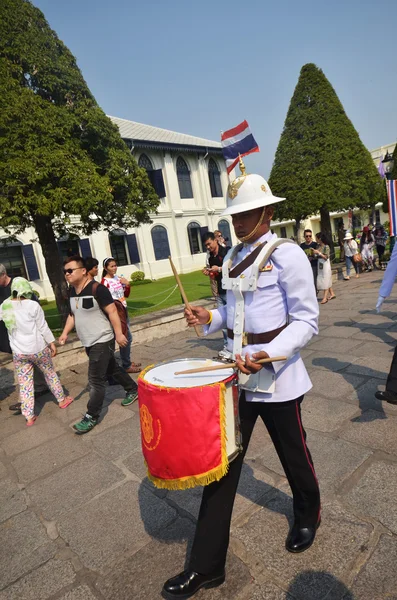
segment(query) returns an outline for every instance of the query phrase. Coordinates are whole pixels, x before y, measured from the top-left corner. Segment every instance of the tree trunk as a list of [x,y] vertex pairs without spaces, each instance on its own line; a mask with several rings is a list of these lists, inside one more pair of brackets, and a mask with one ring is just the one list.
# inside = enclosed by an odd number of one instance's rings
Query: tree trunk
[[329,243],[331,252],[331,260],[333,260],[335,256],[334,248],[334,244],[332,236],[332,232],[330,216],[329,211],[326,205],[323,205],[320,209],[320,213],[321,231],[326,237]]
[[36,215],[33,218],[34,224],[42,250],[45,261],[46,270],[54,293],[58,311],[64,323],[69,312],[69,306],[67,293],[67,289],[62,270],[63,267],[52,225],[51,218],[46,216]]
[[300,236],[300,223],[301,223],[300,219],[295,219],[295,224],[293,225],[294,235],[297,242],[299,244],[301,243]]

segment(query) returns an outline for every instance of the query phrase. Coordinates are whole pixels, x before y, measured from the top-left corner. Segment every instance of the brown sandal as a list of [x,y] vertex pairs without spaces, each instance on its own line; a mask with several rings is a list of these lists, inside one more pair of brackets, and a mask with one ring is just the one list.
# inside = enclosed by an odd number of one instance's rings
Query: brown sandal
[[324,304],[328,302],[328,300],[323,301],[325,300],[321,301],[320,304]]
[[124,370],[128,373],[140,373],[142,371],[141,367],[131,365],[128,369]]

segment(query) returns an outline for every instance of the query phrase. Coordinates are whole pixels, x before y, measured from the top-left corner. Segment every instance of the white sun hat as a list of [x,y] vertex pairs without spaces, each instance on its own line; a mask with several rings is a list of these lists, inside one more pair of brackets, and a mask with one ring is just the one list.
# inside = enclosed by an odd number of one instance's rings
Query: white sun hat
[[273,196],[270,187],[267,182],[262,176],[255,174],[246,174],[244,165],[241,160],[240,167],[242,174],[229,184],[227,192],[227,208],[222,212],[222,216],[231,215],[259,208],[279,202],[284,201],[284,198]]
[[351,233],[349,232],[347,232],[344,238],[344,240],[348,240],[353,239],[353,237]]

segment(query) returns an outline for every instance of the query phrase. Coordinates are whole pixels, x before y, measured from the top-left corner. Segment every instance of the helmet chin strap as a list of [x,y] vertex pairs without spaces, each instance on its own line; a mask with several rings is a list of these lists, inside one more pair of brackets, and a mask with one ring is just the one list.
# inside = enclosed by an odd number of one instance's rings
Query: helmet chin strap
[[266,206],[264,206],[260,218],[256,226],[255,227],[248,235],[244,236],[238,237],[239,240],[244,243],[251,239],[257,232],[259,228],[263,223],[264,218],[265,216]]

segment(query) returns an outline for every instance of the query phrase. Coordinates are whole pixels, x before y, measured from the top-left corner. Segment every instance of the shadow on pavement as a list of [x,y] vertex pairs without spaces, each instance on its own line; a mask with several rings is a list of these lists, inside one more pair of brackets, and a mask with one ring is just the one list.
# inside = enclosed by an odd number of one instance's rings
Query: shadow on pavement
[[[292,498],[281,490],[255,478],[251,467],[244,463],[237,494],[262,507],[285,516],[290,526],[293,522]],[[167,542],[180,542],[188,539],[188,545],[191,541],[184,531],[175,534],[171,540],[167,529],[158,529],[154,523],[153,512],[158,504],[158,496],[152,493],[148,494],[151,485],[147,478],[141,482],[138,494],[141,518],[147,533],[156,539]],[[188,518],[195,521],[193,514],[198,515],[203,490],[202,486],[190,489],[170,492],[161,489],[164,494],[163,498],[170,506],[177,507],[179,516]],[[190,544],[187,549],[190,550]]]
[[[371,403],[368,402],[368,390],[365,385],[358,387],[355,391],[358,398],[360,408],[362,412],[361,416],[351,419],[352,422],[367,422],[379,419],[385,419],[388,417],[385,413],[381,402],[375,398],[371,399]],[[341,370],[346,368],[349,363],[343,362],[333,358],[323,358],[319,357],[312,360],[313,367],[314,366],[324,367],[332,372],[336,372],[344,377],[349,384],[351,383],[351,379],[355,374]],[[372,369],[368,366],[366,373],[366,376],[378,379],[381,381],[386,379],[385,373]],[[369,415],[365,413],[370,409],[373,410]]]
[[[343,583],[330,573],[325,571],[315,571],[310,570],[299,573],[293,580],[288,589],[287,595],[285,600],[287,600],[291,597],[297,600],[354,600],[354,596]],[[314,590],[318,589],[318,595],[313,595]]]

